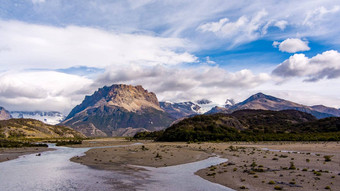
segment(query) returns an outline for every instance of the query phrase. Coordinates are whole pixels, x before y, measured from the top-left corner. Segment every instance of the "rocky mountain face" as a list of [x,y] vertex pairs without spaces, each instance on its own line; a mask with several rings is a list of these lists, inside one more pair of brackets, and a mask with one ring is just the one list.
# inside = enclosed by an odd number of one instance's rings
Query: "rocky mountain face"
[[225,108],[229,108],[234,106],[235,105],[235,101],[232,99],[227,99],[225,103]]
[[5,108],[1,107],[0,108],[0,120],[5,120],[13,118],[12,117],[9,111],[8,112]]
[[22,118],[35,119],[51,125],[55,125],[63,121],[65,117],[62,113],[54,111],[11,111],[10,114],[11,114],[13,118]]
[[[209,111],[208,114],[217,113],[230,113],[234,111],[247,109],[264,110],[280,111],[281,110],[296,110],[308,113],[320,119],[321,118],[336,116],[325,108],[321,108],[320,106],[316,107],[311,107],[296,103],[268,95],[266,95],[262,93],[258,93],[256,94],[251,96],[247,99],[244,101],[225,108],[226,109],[218,108],[214,108],[214,110]],[[335,113],[333,110],[332,111]]]
[[7,120],[0,120],[0,138],[86,138],[83,134],[76,131],[68,127],[62,126],[49,125],[37,120],[31,119],[11,119]]
[[319,112],[323,113],[327,113],[333,115],[337,117],[340,117],[340,110],[335,108],[329,107],[327,107],[323,105],[314,105],[316,106],[311,106],[312,109]]
[[140,131],[151,130],[159,130],[168,127],[174,119],[160,107],[158,100],[155,94],[146,90],[141,86],[135,86],[119,84],[108,87],[99,88],[92,96],[86,96],[82,103],[74,108],[62,123],[63,124],[83,133],[88,136],[120,136],[124,135],[125,129],[131,127],[128,134],[132,134]]
[[181,102],[177,103],[167,102],[160,102],[160,107],[166,112],[170,114],[173,118],[178,119],[192,115],[194,115],[198,114],[201,107],[198,105],[192,102]]

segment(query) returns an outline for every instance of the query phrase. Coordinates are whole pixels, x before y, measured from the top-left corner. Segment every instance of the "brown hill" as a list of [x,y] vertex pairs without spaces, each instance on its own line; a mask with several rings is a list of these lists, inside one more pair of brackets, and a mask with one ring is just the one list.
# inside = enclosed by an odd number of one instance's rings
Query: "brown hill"
[[0,120],[0,138],[85,138],[84,135],[68,127],[55,125],[49,125],[37,120],[31,119],[11,119],[7,120]]

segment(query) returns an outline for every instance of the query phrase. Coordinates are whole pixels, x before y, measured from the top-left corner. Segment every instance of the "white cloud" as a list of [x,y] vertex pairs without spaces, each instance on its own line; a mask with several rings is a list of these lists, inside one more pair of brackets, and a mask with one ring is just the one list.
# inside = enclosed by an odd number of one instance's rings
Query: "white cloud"
[[319,22],[325,19],[326,14],[327,15],[336,13],[340,11],[340,6],[338,5],[336,5],[329,9],[328,9],[323,6],[313,9],[315,10],[308,11],[304,20],[302,24],[305,25],[313,26],[317,24]]
[[32,0],[33,5],[34,4],[43,3],[46,1],[44,0]]
[[55,110],[64,112],[68,112],[75,104],[79,104],[79,100],[83,99],[85,90],[88,90],[90,94],[89,88],[92,83],[92,80],[82,77],[57,72],[49,71],[19,71],[14,72],[8,72],[0,74],[0,105],[1,105],[10,110],[26,110],[30,111],[37,110]]
[[157,66],[146,68],[134,66],[119,68],[110,67],[97,81],[96,86],[109,85],[113,83],[141,84],[144,87],[151,91],[155,92],[160,99],[175,101],[181,101],[194,100],[202,98],[208,98],[214,100],[221,100],[222,104],[228,96],[249,88],[250,89],[270,80],[270,76],[266,74],[254,74],[248,70],[243,70],[233,73],[225,70],[216,66],[214,67],[208,65],[195,68],[169,68],[162,66]]
[[234,22],[230,22],[229,18],[223,18],[216,22],[205,23],[197,28],[203,32],[212,32],[221,37],[226,38],[233,39],[233,43],[232,46],[247,42],[253,41],[261,36],[261,33],[266,33],[266,31],[261,30],[267,23],[264,17],[268,15],[268,11],[263,10],[258,12],[252,17],[250,19],[246,16],[241,16],[238,20]]
[[0,56],[0,63],[3,69],[20,68],[18,69],[33,68],[65,68],[79,65],[91,67],[105,67],[111,65],[122,65],[130,63],[145,65],[154,65],[161,64],[174,65],[182,63],[195,62],[197,58],[184,50],[189,46],[185,40],[174,38],[165,38],[134,34],[125,34],[114,32],[109,32],[98,29],[86,27],[68,26],[64,28],[31,24],[14,21],[0,21],[0,37],[1,35],[0,47],[6,47],[6,51],[1,51]]
[[299,39],[295,38],[289,38],[281,42],[274,41],[273,44],[273,46],[276,47],[278,46],[280,51],[284,52],[293,53],[297,52],[306,51],[310,50],[310,47],[308,45],[308,41],[303,41]]
[[282,30],[284,30],[288,24],[288,22],[284,20],[280,20],[280,21],[275,22],[274,26],[275,26],[281,29]]
[[273,47],[277,48],[280,44],[280,42],[276,41],[274,41],[272,45]]
[[279,65],[277,67],[273,72],[275,75],[283,77],[305,77],[307,81],[317,81],[324,78],[329,79],[334,79],[340,77],[340,53],[334,50],[330,50],[317,55],[311,58],[306,57],[304,54],[295,54],[285,61]]

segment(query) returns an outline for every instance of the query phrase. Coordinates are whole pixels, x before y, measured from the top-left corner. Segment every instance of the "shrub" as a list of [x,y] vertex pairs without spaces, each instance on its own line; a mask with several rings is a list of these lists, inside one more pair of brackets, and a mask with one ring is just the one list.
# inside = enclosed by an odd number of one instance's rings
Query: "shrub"
[[331,161],[331,157],[332,157],[334,156],[326,155],[324,156],[325,162],[330,162]]

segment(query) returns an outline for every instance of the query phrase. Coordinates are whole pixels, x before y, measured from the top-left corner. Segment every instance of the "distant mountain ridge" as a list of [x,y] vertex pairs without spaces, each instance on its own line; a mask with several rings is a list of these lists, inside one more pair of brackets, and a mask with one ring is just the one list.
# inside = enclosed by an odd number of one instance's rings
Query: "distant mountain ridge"
[[219,113],[230,113],[234,111],[246,109],[267,110],[277,111],[284,110],[290,110],[288,109],[296,110],[304,112],[309,113],[320,119],[321,118],[336,116],[340,116],[340,113],[337,113],[336,109],[323,106],[307,106],[289,101],[272,96],[261,93],[258,93],[251,96],[247,99],[241,102],[226,108],[214,108],[206,114]]
[[173,118],[178,119],[182,118],[187,116],[194,115],[198,114],[201,107],[198,105],[190,101],[188,102],[180,102],[176,103],[168,102],[159,102],[161,108],[166,112],[170,114]]
[[70,113],[62,123],[63,124],[83,133],[88,136],[121,136],[127,133],[124,129],[130,128],[128,134],[132,134],[135,132],[150,130],[150,131],[163,129],[169,126],[174,119],[160,107],[158,100],[155,94],[146,90],[141,86],[136,86],[120,84],[116,84],[100,88],[90,96],[86,96],[82,103],[76,106]]
[[51,125],[55,125],[63,121],[65,117],[62,113],[55,111],[12,111],[10,112],[13,118],[22,118],[35,119]]

